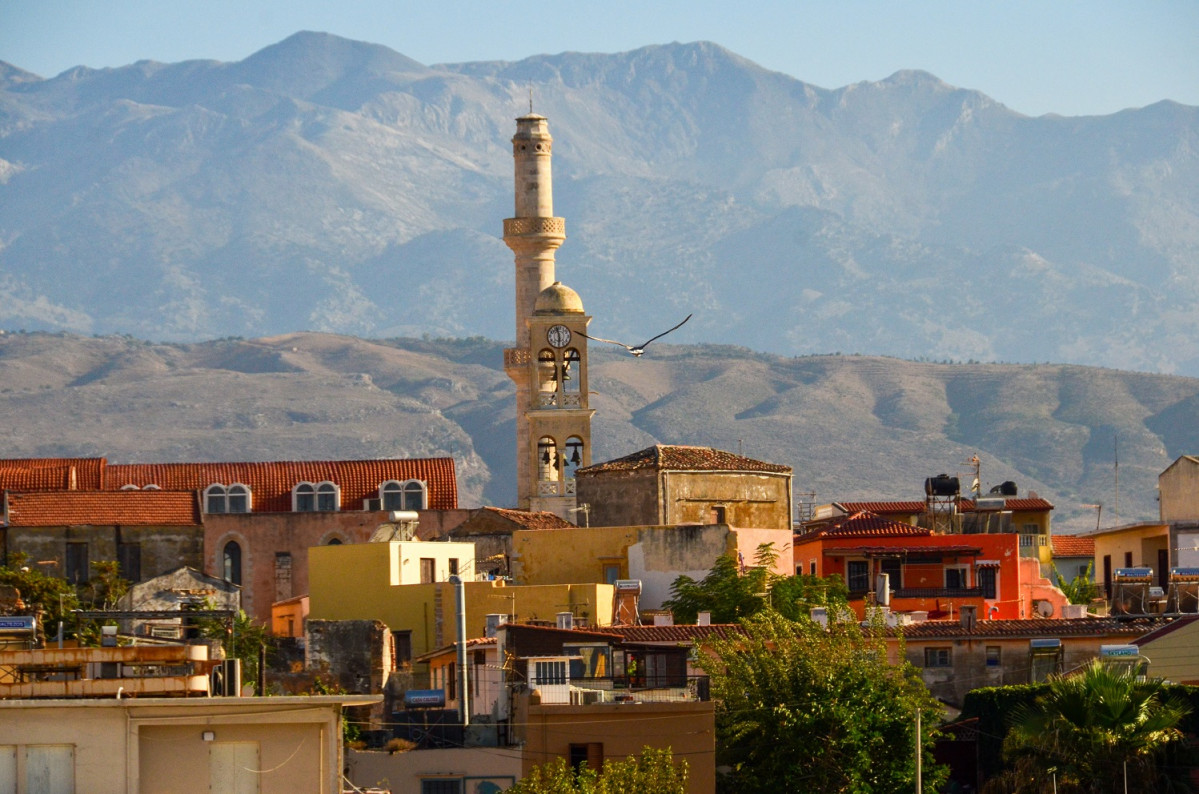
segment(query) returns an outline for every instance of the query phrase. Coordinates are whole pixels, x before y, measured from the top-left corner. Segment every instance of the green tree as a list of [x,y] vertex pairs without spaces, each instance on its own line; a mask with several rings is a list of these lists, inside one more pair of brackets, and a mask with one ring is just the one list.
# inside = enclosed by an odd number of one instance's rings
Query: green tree
[[[267,631],[265,627],[257,623],[239,608],[233,620],[231,629],[224,620],[207,620],[197,621],[204,637],[220,641],[225,649],[226,657],[240,659],[242,663],[242,683],[257,683],[260,649],[267,645]],[[207,604],[205,609],[213,609],[213,605]]]
[[115,561],[96,561],[91,563],[93,573],[87,585],[87,589],[92,609],[109,610],[116,609],[117,603],[128,591],[131,583],[120,575],[119,563]]
[[645,746],[639,756],[630,756],[623,760],[605,760],[601,770],[591,770],[585,763],[577,770],[569,766],[564,758],[559,758],[533,768],[528,775],[508,790],[509,794],[624,794],[631,792],[652,792],[656,794],[685,794],[688,775],[686,760],[674,761],[671,748],[659,749]]
[[840,577],[823,578],[805,575],[783,576],[771,571],[778,555],[771,543],[758,546],[753,565],[742,571],[741,566],[731,555],[721,555],[703,580],[697,581],[686,575],[679,576],[671,585],[672,597],[664,603],[679,623],[694,623],[699,612],[707,611],[715,623],[732,623],[770,606],[792,620],[807,614],[812,606],[848,606],[848,591]]
[[1068,581],[1056,570],[1056,565],[1052,565],[1054,579],[1071,604],[1090,604],[1098,595],[1099,590],[1097,583],[1093,581],[1093,560],[1088,566],[1085,572],[1075,576],[1072,580]]
[[1123,792],[1126,772],[1129,793],[1169,791],[1181,783],[1162,773],[1169,771],[1162,760],[1181,748],[1184,737],[1179,725],[1191,708],[1181,700],[1163,696],[1161,681],[1139,681],[1135,669],[1112,666],[1096,660],[1079,674],[1054,678],[1032,706],[1018,707],[1013,714],[1011,728],[1004,742],[1004,756],[1011,768],[986,786],[987,792],[1040,792],[1055,784],[1062,794],[1102,794]]
[[[706,640],[698,662],[710,676],[712,697],[716,701],[717,763],[732,770],[718,781],[721,791],[749,792],[768,791],[907,793],[915,789],[915,714],[919,708],[925,726],[937,726],[942,710],[909,663],[889,664],[884,640],[851,621],[832,621],[826,629],[806,618],[794,622],[769,609],[743,620],[744,636]],[[925,790],[937,791],[946,771],[931,761],[936,731],[926,727],[921,735]]]
[[58,622],[62,619],[67,627],[74,627],[75,621],[70,613],[80,607],[76,589],[64,579],[47,575],[22,552],[9,553],[7,565],[0,566],[0,586],[14,587],[19,593],[28,613],[37,616],[43,630],[56,631]]

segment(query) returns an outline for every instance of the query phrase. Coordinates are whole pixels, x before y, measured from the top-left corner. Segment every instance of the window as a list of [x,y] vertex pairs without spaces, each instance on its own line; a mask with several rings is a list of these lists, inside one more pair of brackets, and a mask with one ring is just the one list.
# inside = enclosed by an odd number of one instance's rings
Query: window
[[986,667],[999,667],[1001,663],[1001,650],[1000,646],[987,646],[985,650],[986,656]]
[[711,506],[709,509],[709,524],[726,524],[726,508],[723,506]]
[[246,513],[250,512],[250,490],[247,486],[239,484],[234,484],[228,488],[228,513]]
[[88,583],[89,577],[88,554],[88,544],[84,542],[67,542],[66,547],[65,572],[67,581],[76,584]]
[[341,538],[334,536],[329,539],[326,544],[331,546],[342,545],[343,542]]
[[1133,567],[1133,552],[1129,551],[1124,553],[1124,568]]
[[457,576],[459,573],[459,558],[452,558],[448,560],[448,571],[450,576]]
[[996,567],[987,566],[985,567],[979,567],[976,574],[979,588],[981,589],[983,598],[994,599],[998,597],[998,571]]
[[964,565],[946,565],[944,568],[944,587],[949,590],[958,589],[965,589],[969,587],[968,578],[968,567]]
[[600,771],[603,765],[603,743],[597,742],[577,744],[569,745],[569,761],[572,768],[578,769],[583,763],[587,764],[588,769]]
[[123,542],[118,545],[118,564],[120,576],[129,582],[135,583],[141,581],[140,560],[140,544],[136,543]]
[[455,778],[438,778],[436,779],[422,779],[421,782],[420,794],[462,794],[462,780]]
[[213,514],[227,513],[226,491],[224,486],[220,484],[211,484],[205,491],[205,512]]
[[387,511],[400,510],[421,510],[426,509],[426,488],[424,482],[417,480],[410,480],[402,483],[394,480],[382,484],[379,490],[382,509]]
[[435,560],[432,558],[420,558],[420,583],[425,584],[435,582]]
[[298,512],[309,512],[316,510],[315,493],[315,488],[311,483],[303,482],[296,485],[293,491],[293,511]]
[[817,576],[817,559],[809,559],[809,576]]
[[888,574],[889,578],[889,589],[894,590],[902,588],[901,567],[901,562],[897,559],[884,559],[879,562],[880,573]]
[[621,567],[619,563],[605,563],[603,566],[603,581],[607,584],[613,584],[621,578]]
[[396,669],[410,663],[412,658],[412,653],[411,630],[392,631],[393,641],[393,649],[395,665]]
[[339,490],[337,486],[330,482],[323,482],[317,488],[317,510],[327,512],[337,511],[339,508]]
[[858,560],[851,560],[846,563],[847,569],[847,580],[848,588],[851,593],[862,593],[866,592],[870,589],[869,574],[869,566],[866,561]]
[[926,648],[924,652],[925,658],[925,662],[924,666],[927,668],[947,668],[952,666],[952,655],[951,648]]
[[567,672],[567,660],[543,660],[534,662],[534,668],[531,683],[541,685],[564,684],[568,683]]
[[223,579],[237,585],[242,585],[242,551],[240,545],[235,541],[231,540],[224,545],[223,552]]

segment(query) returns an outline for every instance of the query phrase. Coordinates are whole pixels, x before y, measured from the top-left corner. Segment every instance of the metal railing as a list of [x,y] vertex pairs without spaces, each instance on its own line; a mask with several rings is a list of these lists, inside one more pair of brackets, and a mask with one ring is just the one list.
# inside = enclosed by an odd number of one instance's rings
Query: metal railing
[[569,682],[570,702],[576,705],[586,705],[596,703],[646,702],[690,702],[710,700],[710,682],[707,676],[670,675],[662,674],[606,677],[572,678]]

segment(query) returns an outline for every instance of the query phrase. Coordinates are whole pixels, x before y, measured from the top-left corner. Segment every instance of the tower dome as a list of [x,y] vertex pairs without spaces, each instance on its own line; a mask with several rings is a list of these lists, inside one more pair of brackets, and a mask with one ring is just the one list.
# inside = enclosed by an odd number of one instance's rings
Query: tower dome
[[539,293],[535,302],[534,313],[539,315],[550,314],[584,314],[584,309],[581,299],[575,291],[560,282],[556,281]]

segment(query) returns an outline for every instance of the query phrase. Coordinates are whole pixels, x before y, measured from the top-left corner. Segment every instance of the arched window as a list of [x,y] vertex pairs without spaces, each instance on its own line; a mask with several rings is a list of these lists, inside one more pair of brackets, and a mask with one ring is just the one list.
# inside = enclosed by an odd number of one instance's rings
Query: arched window
[[242,551],[240,545],[235,541],[231,540],[224,545],[223,552],[223,579],[237,585],[242,584]]
[[562,384],[564,392],[577,393],[581,390],[580,367],[581,358],[578,349],[570,348],[564,352],[564,361],[562,371]]
[[333,482],[323,482],[317,488],[317,502],[316,509],[319,511],[335,511],[339,510],[339,488]]
[[250,512],[251,502],[251,492],[248,486],[241,484],[234,484],[228,487],[228,513],[246,513]]
[[326,545],[334,546],[338,545],[342,545],[343,541],[337,537],[333,537],[328,540]]
[[427,490],[424,482],[417,480],[412,480],[401,482],[392,480],[384,483],[380,486],[380,497],[383,510],[422,510],[427,508]]
[[572,436],[566,441],[563,465],[566,479],[574,479],[575,472],[583,463],[583,453],[584,445],[582,439],[576,436]]
[[559,462],[559,457],[555,440],[547,436],[541,438],[538,443],[537,454],[537,466],[539,474],[538,479],[542,481],[556,481]]
[[558,377],[556,356],[553,350],[544,349],[538,352],[538,373],[539,387],[542,392],[555,392],[558,387]]
[[293,499],[293,511],[300,512],[307,512],[316,510],[316,490],[314,484],[307,482],[301,482],[294,487],[292,495]]
[[160,486],[153,484],[147,484],[142,490],[161,490]]
[[121,486],[120,490],[124,491],[135,490],[139,490],[139,486],[132,484],[128,484]]
[[204,497],[205,512],[212,514],[228,513],[228,506],[225,486],[222,484],[211,484],[205,491]]

